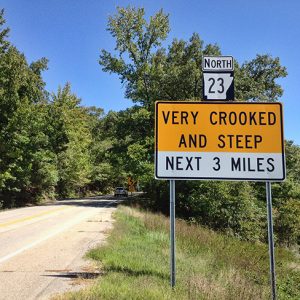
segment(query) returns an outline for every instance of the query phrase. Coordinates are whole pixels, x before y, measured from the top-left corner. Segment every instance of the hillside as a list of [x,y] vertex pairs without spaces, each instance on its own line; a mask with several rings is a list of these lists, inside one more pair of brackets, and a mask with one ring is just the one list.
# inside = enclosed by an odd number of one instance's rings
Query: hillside
[[[89,287],[82,291],[61,296],[56,299],[244,299],[269,299],[269,277],[268,252],[267,245],[244,242],[215,232],[196,225],[189,224],[182,220],[176,220],[177,264],[177,282],[174,291],[169,286],[169,219],[163,216],[128,207],[121,206],[115,215],[116,221],[106,246],[90,251],[87,256],[95,260],[98,264],[102,275]],[[276,248],[276,257],[278,299],[299,299],[300,291],[300,260],[293,253],[282,248]]]

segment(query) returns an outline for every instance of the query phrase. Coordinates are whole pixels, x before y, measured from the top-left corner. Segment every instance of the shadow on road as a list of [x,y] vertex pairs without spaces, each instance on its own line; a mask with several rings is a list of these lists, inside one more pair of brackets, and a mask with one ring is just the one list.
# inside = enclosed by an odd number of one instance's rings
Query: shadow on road
[[47,277],[65,278],[74,279],[94,279],[102,275],[103,275],[103,273],[97,272],[66,272],[68,273],[58,274],[52,274],[42,275],[40,276]]
[[100,196],[81,198],[72,198],[68,199],[58,200],[54,203],[48,205],[53,205],[58,206],[65,205],[87,207],[97,207],[101,208],[106,207],[115,207],[122,203],[124,199],[122,198],[117,198],[110,195],[108,196]]
[[127,204],[132,202],[134,198],[138,198],[136,197],[142,193],[133,193],[133,194],[127,197],[121,197],[123,196],[116,197],[110,194],[111,195],[92,196],[88,197],[76,198],[69,198],[57,200],[54,202],[50,202],[46,204],[42,204],[48,206],[56,205],[54,206],[67,205],[73,206],[90,207],[115,207],[119,205],[120,204]]

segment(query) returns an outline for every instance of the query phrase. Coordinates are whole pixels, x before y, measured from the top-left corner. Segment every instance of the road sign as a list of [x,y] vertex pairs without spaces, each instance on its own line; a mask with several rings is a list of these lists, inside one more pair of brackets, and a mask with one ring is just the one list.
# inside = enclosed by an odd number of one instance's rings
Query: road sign
[[204,56],[202,61],[203,79],[203,96],[204,100],[234,100],[234,72],[233,56]]
[[129,192],[135,192],[135,182],[132,177],[128,177],[128,186]]
[[155,175],[157,179],[203,179],[236,180],[280,181],[285,179],[285,168],[282,115],[282,103],[248,103],[236,102],[232,103],[212,102],[171,102],[157,101],[156,106],[155,118],[156,132],[155,141],[156,145],[155,154]]
[[233,57],[231,56],[203,56],[202,65],[202,70],[204,71],[215,72],[219,72],[234,71]]

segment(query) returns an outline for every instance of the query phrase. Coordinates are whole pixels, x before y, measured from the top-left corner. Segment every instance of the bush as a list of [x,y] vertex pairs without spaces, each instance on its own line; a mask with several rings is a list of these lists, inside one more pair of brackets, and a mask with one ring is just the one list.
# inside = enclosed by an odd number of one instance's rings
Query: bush
[[291,246],[295,244],[300,243],[300,202],[297,200],[291,199],[286,201],[286,203],[278,208],[278,214],[275,220],[275,227],[278,234],[278,241],[282,244],[289,246]]

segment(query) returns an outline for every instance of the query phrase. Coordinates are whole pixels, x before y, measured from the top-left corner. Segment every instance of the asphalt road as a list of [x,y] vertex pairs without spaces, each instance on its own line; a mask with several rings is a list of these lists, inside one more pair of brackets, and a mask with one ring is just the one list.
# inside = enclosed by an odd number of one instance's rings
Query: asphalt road
[[89,278],[97,275],[90,262],[83,259],[84,253],[97,244],[104,243],[108,230],[112,225],[112,213],[119,201],[110,196],[102,197],[87,198],[80,200],[68,200],[60,201],[53,205],[38,206],[4,211],[0,213],[0,299],[10,300],[48,299],[55,294],[80,287],[78,278]]

